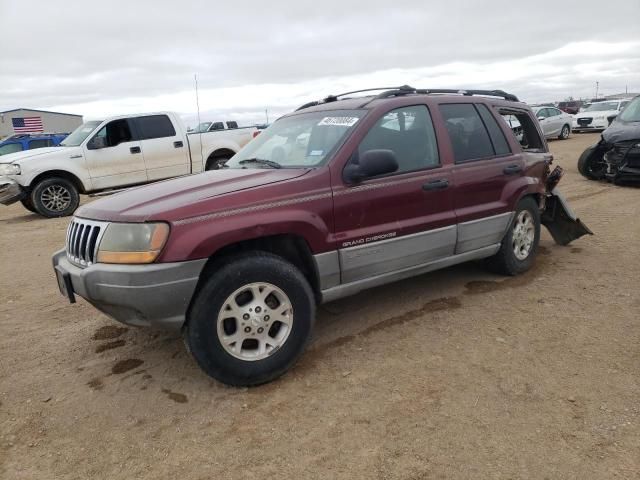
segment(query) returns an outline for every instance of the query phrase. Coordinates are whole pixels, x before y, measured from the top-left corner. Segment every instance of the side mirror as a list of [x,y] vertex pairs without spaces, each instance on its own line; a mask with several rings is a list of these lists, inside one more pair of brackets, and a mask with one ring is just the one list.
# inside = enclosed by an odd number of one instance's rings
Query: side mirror
[[101,149],[106,147],[106,140],[104,137],[98,136],[94,136],[87,144],[87,148],[90,149]]
[[348,184],[357,183],[367,178],[394,172],[398,169],[399,165],[395,153],[391,150],[383,149],[367,150],[359,156],[359,164],[350,164],[345,168],[343,178]]
[[538,121],[546,120],[545,119],[545,117],[539,116],[537,117]]

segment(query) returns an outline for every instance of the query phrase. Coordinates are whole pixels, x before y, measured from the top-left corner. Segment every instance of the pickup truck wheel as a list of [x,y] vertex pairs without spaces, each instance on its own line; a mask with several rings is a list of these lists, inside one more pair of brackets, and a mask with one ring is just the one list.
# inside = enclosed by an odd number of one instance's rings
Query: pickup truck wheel
[[226,384],[237,386],[252,386],[268,382],[278,377],[288,370],[301,354],[311,334],[315,315],[315,304],[312,290],[303,274],[294,266],[278,256],[266,253],[255,252],[227,262],[213,273],[205,282],[197,295],[190,313],[185,333],[189,349],[199,365],[208,375]]
[[230,158],[224,157],[211,157],[207,162],[205,167],[205,171],[214,170],[220,169],[229,159]]
[[540,232],[540,212],[537,204],[532,197],[525,197],[518,203],[514,217],[511,224],[502,241],[500,249],[497,254],[487,259],[488,266],[495,272],[507,275],[514,275],[522,273],[530,269],[533,263],[539,242]]
[[37,213],[48,218],[53,218],[71,215],[77,208],[79,204],[79,192],[73,183],[65,178],[57,177],[51,177],[43,180],[36,184],[31,193],[30,199]]
[[31,200],[30,196],[28,196],[20,201],[24,208],[34,213],[38,213],[37,212]]

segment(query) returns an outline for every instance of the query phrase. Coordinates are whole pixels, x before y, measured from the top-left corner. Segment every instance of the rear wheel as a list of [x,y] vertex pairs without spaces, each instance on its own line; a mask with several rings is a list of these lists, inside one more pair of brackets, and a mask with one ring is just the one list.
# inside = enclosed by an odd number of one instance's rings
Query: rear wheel
[[315,304],[313,293],[305,277],[297,268],[280,257],[268,253],[255,252],[231,260],[220,267],[207,279],[197,295],[190,313],[184,337],[189,349],[199,365],[207,374],[224,383],[237,386],[253,386],[273,380],[288,370],[301,354],[310,336],[314,322]]
[[560,131],[559,139],[564,140],[568,138],[569,138],[570,132],[570,126],[566,124],[562,127],[561,133]]
[[494,256],[486,260],[491,270],[507,275],[514,275],[522,273],[530,269],[533,263],[538,246],[540,234],[540,214],[537,203],[532,197],[525,197],[519,202],[512,222],[502,241],[500,249]]
[[72,215],[79,205],[79,192],[75,185],[70,181],[64,178],[58,177],[52,177],[41,180],[31,191],[30,200],[38,214],[50,218]]
[[224,156],[220,156],[218,157],[210,157],[207,161],[205,168],[206,171],[213,170],[221,169],[226,163],[229,159],[231,157]]

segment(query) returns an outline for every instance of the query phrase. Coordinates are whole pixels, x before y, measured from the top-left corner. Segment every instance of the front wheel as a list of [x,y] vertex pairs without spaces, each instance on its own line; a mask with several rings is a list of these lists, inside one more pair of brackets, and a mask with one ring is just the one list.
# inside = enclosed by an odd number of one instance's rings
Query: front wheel
[[500,249],[494,256],[486,260],[492,270],[507,275],[514,275],[522,273],[530,269],[533,263],[538,246],[540,234],[540,214],[538,206],[532,197],[525,197],[518,203],[513,220],[502,241]]
[[562,127],[559,137],[559,139],[564,140],[568,138],[569,138],[570,132],[570,126],[566,124]]
[[586,149],[579,158],[577,165],[578,171],[586,178],[592,180],[601,180],[605,178],[606,170],[606,163],[604,160],[604,154],[607,148],[603,148],[600,144],[595,144]]
[[75,185],[70,181],[64,178],[58,177],[52,177],[42,180],[32,189],[30,199],[37,213],[45,217],[52,218],[72,215],[79,205],[79,192]]
[[20,201],[24,208],[34,213],[38,213],[37,212],[31,200],[30,196],[26,196],[28,197],[24,198]]
[[199,365],[208,375],[226,384],[237,386],[252,386],[268,382],[278,377],[288,370],[302,353],[310,336],[314,322],[315,305],[313,293],[304,275],[294,266],[280,257],[267,253],[256,252],[232,259],[216,270],[205,282],[196,297],[186,326],[185,337],[189,349]]

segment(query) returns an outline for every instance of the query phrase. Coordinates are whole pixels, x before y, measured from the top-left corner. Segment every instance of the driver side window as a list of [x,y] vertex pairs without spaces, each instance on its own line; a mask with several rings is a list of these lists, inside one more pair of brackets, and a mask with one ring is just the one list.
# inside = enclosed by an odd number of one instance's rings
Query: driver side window
[[105,147],[111,147],[116,146],[121,143],[129,142],[134,140],[127,118],[110,122],[101,129],[94,137],[103,138]]
[[357,163],[357,158],[362,155],[365,151],[381,149],[393,151],[398,162],[398,168],[394,174],[434,167],[440,164],[435,133],[430,114],[426,106],[421,105],[398,108],[387,113],[371,128],[358,147],[357,156],[352,160]]

